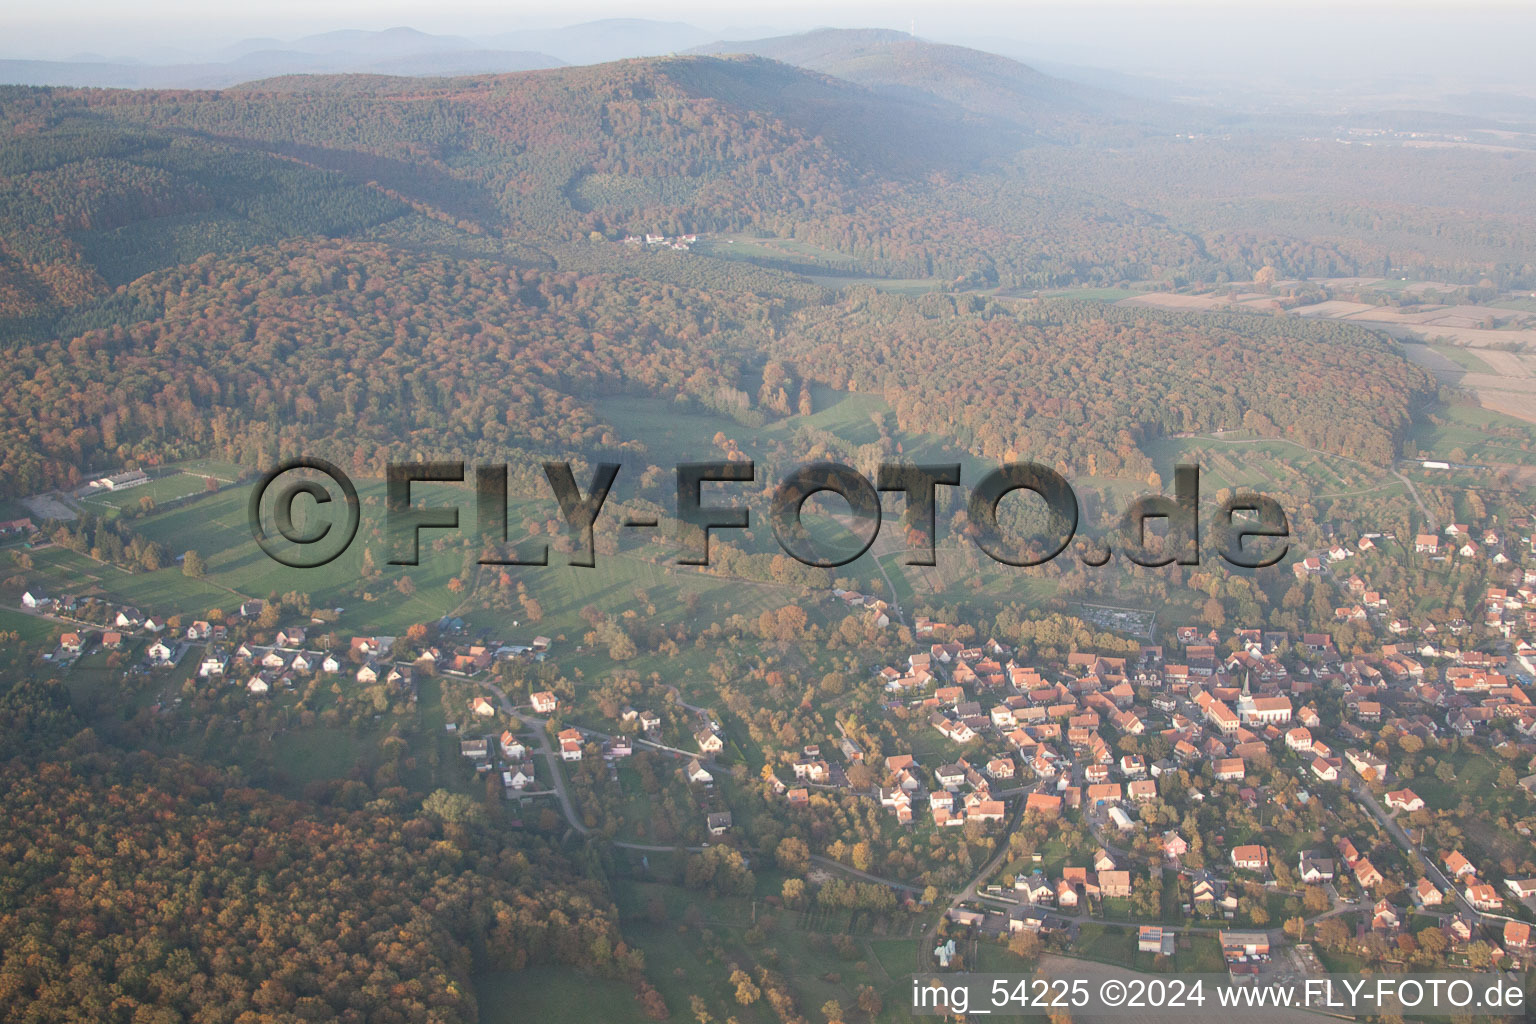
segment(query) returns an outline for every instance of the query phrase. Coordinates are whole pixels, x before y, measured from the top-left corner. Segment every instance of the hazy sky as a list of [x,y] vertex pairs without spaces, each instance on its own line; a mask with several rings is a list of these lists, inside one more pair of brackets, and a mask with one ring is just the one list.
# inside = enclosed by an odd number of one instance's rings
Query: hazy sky
[[212,6],[205,0],[140,0],[129,8],[119,0],[66,0],[24,5],[7,0],[0,57],[54,59],[89,52],[118,57],[206,59],[222,47],[249,37],[291,37],[339,28],[382,29],[404,25],[429,32],[470,36],[556,26],[600,18],[633,17],[686,21],[725,38],[742,38],[823,26],[909,28],[926,38],[964,43],[1037,60],[1179,77],[1297,74],[1409,82],[1454,79],[1470,87],[1536,79],[1530,44],[1536,37],[1536,0],[1488,0],[1482,3],[1369,0],[1253,4],[1235,0],[1186,0],[1174,3],[1128,3],[1123,0],[1010,0],[992,3],[969,0],[870,2],[863,0],[791,0],[723,6],[698,0],[589,0],[572,4],[494,0],[277,0]]

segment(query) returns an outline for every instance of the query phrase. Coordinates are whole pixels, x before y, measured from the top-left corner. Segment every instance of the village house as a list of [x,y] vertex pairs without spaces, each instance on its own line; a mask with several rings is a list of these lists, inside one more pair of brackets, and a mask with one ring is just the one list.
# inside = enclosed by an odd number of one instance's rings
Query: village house
[[1132,894],[1132,885],[1130,872],[1126,870],[1112,870],[1098,873],[1098,883],[1100,891],[1105,898],[1129,898]]
[[1233,758],[1217,758],[1212,765],[1214,778],[1218,781],[1237,781],[1243,779],[1245,775],[1245,763],[1241,757]]
[[1369,889],[1381,885],[1385,881],[1384,877],[1368,858],[1362,857],[1353,863],[1353,870],[1357,884],[1363,889]]
[[1507,878],[1504,885],[1517,900],[1524,900],[1536,896],[1536,879],[1519,879]]
[[1302,882],[1312,884],[1330,881],[1335,877],[1335,867],[1332,859],[1322,857],[1314,851],[1304,851],[1298,855],[1298,874]]
[[1036,813],[1048,818],[1058,817],[1062,809],[1063,797],[1036,792],[1028,794],[1025,810],[1026,814]]
[[1476,867],[1459,851],[1453,851],[1443,857],[1443,863],[1448,874],[1453,880],[1476,874]]
[[1269,862],[1268,850],[1259,844],[1236,846],[1231,852],[1230,857],[1233,866],[1238,869],[1259,872],[1267,870]]
[[1311,733],[1307,728],[1299,726],[1286,732],[1284,741],[1287,748],[1298,753],[1311,752],[1313,744],[1313,739]]
[[503,771],[502,775],[504,788],[519,792],[535,782],[534,765],[530,762],[519,764],[515,767]]
[[499,744],[503,754],[509,761],[520,762],[527,758],[527,747],[520,738],[510,730],[505,730],[499,738]]
[[1487,912],[1499,910],[1503,907],[1503,901],[1491,885],[1473,880],[1465,887],[1463,895],[1467,902],[1477,910]]

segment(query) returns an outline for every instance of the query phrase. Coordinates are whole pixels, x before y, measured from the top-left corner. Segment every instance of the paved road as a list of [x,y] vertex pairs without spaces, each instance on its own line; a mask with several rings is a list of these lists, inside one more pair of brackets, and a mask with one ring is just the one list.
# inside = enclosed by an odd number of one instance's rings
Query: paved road
[[1394,464],[1391,470],[1392,474],[1405,484],[1409,494],[1417,505],[1429,528],[1429,532],[1438,533],[1439,529],[1438,521],[1422,500],[1413,482],[1406,476],[1400,472]]
[[1426,876],[1444,889],[1449,889],[1457,906],[1475,919],[1503,919],[1498,915],[1490,915],[1477,910],[1466,900],[1459,886],[1447,878],[1436,863],[1414,844],[1404,829],[1384,809],[1354,771],[1346,766],[1343,777],[1349,792],[1359,805],[1376,819],[1383,828],[1408,855],[1411,861],[1418,863]]
[[862,871],[821,855],[811,854],[809,859],[818,865],[850,875],[861,880],[887,886],[897,890],[920,894],[921,889],[906,883],[892,880]]
[[946,908],[924,933],[917,949],[919,970],[932,965],[928,952],[934,945],[939,924],[965,900],[979,898],[979,886],[997,870],[1009,853],[1008,837],[1016,830],[1023,813],[1024,801],[1018,801],[1005,822],[999,836],[999,847],[997,851],[967,885],[955,894]]
[[504,713],[533,728],[536,733],[539,746],[538,754],[544,757],[557,799],[562,809],[564,816],[573,829],[584,835],[591,831],[581,820],[576,813],[550,742],[545,720],[518,710],[499,685],[482,679],[478,684],[495,696]]

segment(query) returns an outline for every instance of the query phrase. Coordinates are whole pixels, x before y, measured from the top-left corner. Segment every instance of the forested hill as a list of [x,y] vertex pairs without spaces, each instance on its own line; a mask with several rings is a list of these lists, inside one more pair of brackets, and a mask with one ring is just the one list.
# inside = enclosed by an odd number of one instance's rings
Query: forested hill
[[388,460],[421,456],[507,458],[530,467],[546,456],[647,456],[645,441],[611,428],[612,402],[640,395],[761,423],[802,406],[807,383],[885,394],[905,429],[937,432],[989,459],[1028,455],[1083,472],[1147,474],[1146,442],[1173,432],[1245,427],[1382,464],[1390,463],[1414,402],[1430,388],[1428,377],[1384,342],[1356,327],[1291,319],[1228,317],[1210,324],[1182,315],[1062,300],[1020,307],[974,296],[906,298],[859,290],[829,304],[795,304],[746,292],[687,289],[631,277],[522,270],[489,261],[425,255],[370,242],[292,243],[149,275],[126,289],[112,309],[131,318],[65,338],[16,345],[9,357],[23,379],[0,396],[3,481],[15,493],[78,485],[85,470],[125,456],[153,462],[213,453],[250,466],[295,449],[332,458],[377,477]]
[[[1247,279],[1264,264],[1283,276],[1376,274],[1387,262],[1463,283],[1536,281],[1530,199],[1513,186],[1536,156],[1432,150],[1367,150],[1264,137],[1194,139],[1087,88],[1063,83],[991,54],[857,35],[787,40],[775,52],[825,68],[826,74],[759,57],[680,56],[460,79],[293,76],[222,91],[0,89],[0,326],[8,334],[17,318],[47,319],[150,271],[295,237],[380,235],[450,251],[471,251],[524,264],[592,268],[627,235],[736,234],[792,240],[797,251],[789,270],[935,280],[963,288],[1101,286],[1127,281],[1204,282]],[[1475,210],[1466,229],[1447,230],[1451,180],[1487,180],[1498,211]],[[726,277],[742,257],[717,245],[692,257]],[[1235,166],[1250,184],[1234,201],[1228,170]],[[1348,192],[1344,184],[1363,180],[1371,192]]]
[[153,268],[294,235],[354,233],[414,211],[469,235],[562,241],[649,231],[713,231],[829,218],[868,204],[889,207],[883,190],[908,188],[936,173],[955,175],[1017,147],[1017,140],[947,118],[930,107],[877,95],[855,85],[758,58],[725,60],[696,56],[453,80],[336,77],[284,79],[225,92],[6,89],[0,107],[0,316],[66,305]]
[[466,1024],[480,1019],[469,980],[472,972],[559,962],[638,983],[644,961],[625,946],[602,882],[579,876],[550,844],[488,826],[484,808],[468,797],[443,793],[408,811],[403,788],[353,811],[321,808],[280,798],[205,765],[99,748],[87,732],[58,761],[0,763],[0,1019],[7,1022],[330,1021]]
[[1103,134],[1117,128],[1132,132],[1190,131],[1219,124],[1223,118],[1217,111],[1156,103],[1056,78],[1007,57],[961,46],[934,43],[891,30],[821,29],[800,34],[755,40],[718,42],[698,48],[693,52],[715,54],[753,54],[851,81],[886,94],[942,102],[956,111],[1020,127],[1045,138],[1068,139],[1084,134]]

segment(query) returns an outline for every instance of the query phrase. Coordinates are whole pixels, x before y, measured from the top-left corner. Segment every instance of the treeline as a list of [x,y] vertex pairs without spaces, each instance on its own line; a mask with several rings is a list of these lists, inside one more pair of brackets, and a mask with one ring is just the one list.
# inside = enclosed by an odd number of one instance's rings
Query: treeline
[[[523,269],[356,242],[293,242],[232,257],[211,257],[140,279],[102,307],[127,320],[70,337],[17,342],[9,355],[18,384],[0,394],[0,469],[9,495],[78,485],[90,470],[208,455],[255,467],[297,454],[322,454],[363,475],[381,477],[386,462],[432,456],[506,462],[519,467],[513,490],[543,496],[538,461],[550,457],[641,459],[648,448],[623,425],[623,396],[643,396],[724,412],[749,425],[810,408],[809,384],[883,394],[904,432],[938,435],[989,459],[1029,458],[1073,471],[1145,479],[1156,469],[1146,453],[1149,442],[1174,434],[1241,428],[1384,466],[1393,459],[1414,403],[1429,392],[1429,379],[1387,344],[1353,325],[1234,315],[1201,317],[1056,299],[1016,308],[974,296],[926,295],[916,299],[858,289],[834,304],[797,306],[753,293],[719,293],[625,278]],[[819,585],[794,568],[742,553],[731,571],[755,578]],[[861,464],[879,453],[867,445],[852,453]],[[100,322],[82,310],[76,323]]]
[[1017,314],[979,298],[931,294],[916,302],[871,291],[859,291],[837,305],[805,311],[778,349],[807,378],[829,386],[882,393],[904,431],[940,433],[979,455],[1003,460],[1028,459],[1095,475],[1146,476],[1157,469],[1144,452],[1148,441],[1171,434],[1244,428],[1383,466],[1392,462],[1415,403],[1433,391],[1428,377],[1370,332],[1349,325],[1242,316],[1200,317],[1066,300],[1044,301]]
[[76,520],[60,523],[52,534],[53,541],[63,547],[92,558],[126,568],[147,571],[157,570],[170,564],[172,555],[159,543],[145,538],[126,526],[120,519],[105,520],[89,512],[84,512]]
[[[537,467],[539,457],[644,451],[643,443],[617,432],[598,415],[598,399],[632,395],[685,397],[711,407],[723,392],[740,391],[742,367],[752,346],[769,336],[778,301],[751,295],[722,296],[636,280],[545,272],[404,252],[374,243],[293,243],[231,257],[208,257],[137,281],[108,304],[145,317],[67,337],[18,342],[9,354],[17,385],[0,396],[3,486],[12,494],[79,485],[87,469],[208,454],[255,466],[294,454],[323,454],[367,475],[382,476],[386,462],[432,454]],[[541,480],[518,481],[545,494]]]

